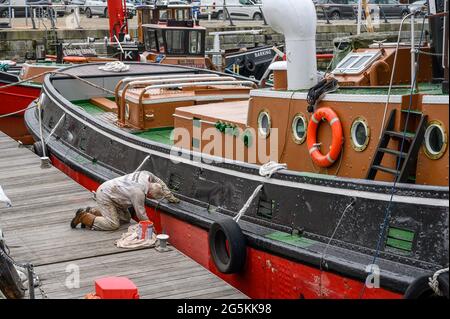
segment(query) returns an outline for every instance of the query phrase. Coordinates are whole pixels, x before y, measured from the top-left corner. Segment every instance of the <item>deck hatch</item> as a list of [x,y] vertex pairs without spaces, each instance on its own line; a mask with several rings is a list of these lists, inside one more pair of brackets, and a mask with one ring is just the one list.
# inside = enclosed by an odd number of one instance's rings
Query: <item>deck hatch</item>
[[413,242],[415,235],[416,234],[412,231],[393,227],[390,227],[389,229],[387,238],[386,243],[386,247],[403,250],[404,251],[411,252],[412,250]]

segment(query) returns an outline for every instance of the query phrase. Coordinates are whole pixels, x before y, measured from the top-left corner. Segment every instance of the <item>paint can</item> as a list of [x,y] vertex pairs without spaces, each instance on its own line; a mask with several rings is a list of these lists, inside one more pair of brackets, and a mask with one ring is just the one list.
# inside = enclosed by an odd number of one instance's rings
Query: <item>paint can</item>
[[153,235],[153,222],[149,221],[141,221],[139,222],[138,233],[138,238],[143,240],[146,239],[151,239]]

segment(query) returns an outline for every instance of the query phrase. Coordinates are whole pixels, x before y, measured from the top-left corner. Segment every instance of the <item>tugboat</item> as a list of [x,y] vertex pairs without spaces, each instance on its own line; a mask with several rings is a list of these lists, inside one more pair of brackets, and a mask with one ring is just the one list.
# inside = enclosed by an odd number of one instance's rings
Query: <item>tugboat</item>
[[145,5],[137,7],[138,27],[138,41],[144,45],[144,51],[141,57],[141,61],[166,64],[181,65],[199,68],[204,68],[222,72],[224,71],[245,77],[260,80],[277,53],[269,45],[231,50],[221,50],[220,45],[219,35],[246,34],[251,34],[249,30],[245,30],[226,32],[218,32],[215,37],[214,52],[210,56],[206,51],[206,28],[199,25],[199,21],[193,19],[192,5]]
[[[414,50],[404,44],[381,44],[349,53],[331,74],[318,79],[315,52],[316,16],[313,1],[263,0],[263,10],[270,25],[286,37],[286,61],[273,63],[274,88],[254,89],[252,83],[207,70],[173,65],[129,63],[129,70],[123,73],[99,70],[100,64],[73,66],[63,70],[66,74],[46,76],[39,101],[31,104],[25,114],[26,124],[43,154],[48,155],[54,165],[91,191],[104,181],[133,171],[138,167],[151,171],[164,180],[182,202],[177,204],[147,200],[147,211],[157,230],[170,235],[172,245],[252,298],[422,298],[448,295],[448,221],[449,215],[448,146],[448,39],[442,36],[442,16],[448,16],[448,1],[438,1],[440,12],[429,15],[433,42],[429,44],[412,42]],[[70,74],[77,74],[90,83],[71,78]]]

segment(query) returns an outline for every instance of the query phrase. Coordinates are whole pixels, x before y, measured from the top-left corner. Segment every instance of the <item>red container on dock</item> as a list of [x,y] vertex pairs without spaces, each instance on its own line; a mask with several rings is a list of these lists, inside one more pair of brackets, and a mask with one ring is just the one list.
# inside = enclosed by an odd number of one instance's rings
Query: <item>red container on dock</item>
[[138,290],[134,283],[129,279],[125,277],[106,277],[95,281],[95,285],[96,295],[102,299],[139,299],[139,295]]

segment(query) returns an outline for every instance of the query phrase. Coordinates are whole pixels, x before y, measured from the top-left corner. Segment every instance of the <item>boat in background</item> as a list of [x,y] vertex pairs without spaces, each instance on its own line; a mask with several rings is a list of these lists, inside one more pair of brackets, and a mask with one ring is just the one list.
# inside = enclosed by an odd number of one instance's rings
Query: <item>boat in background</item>
[[[53,71],[62,67],[62,65],[58,65],[51,63],[25,63],[12,68],[4,69],[8,72],[0,72],[0,99],[2,102],[0,107],[0,129],[8,135],[25,144],[33,144],[33,139],[25,127],[23,120],[24,111],[30,103],[40,96],[43,79],[46,72]],[[11,113],[15,113],[14,115],[6,117],[1,117]]]

